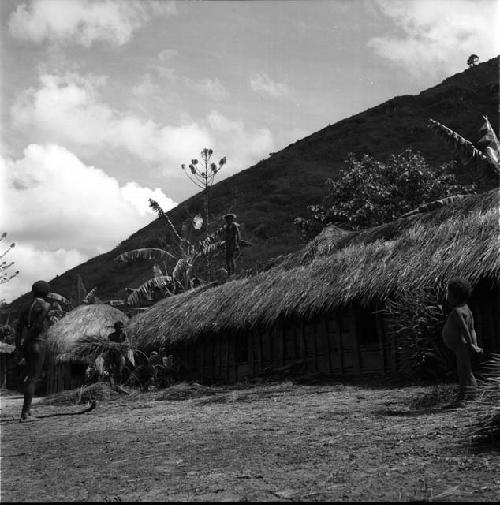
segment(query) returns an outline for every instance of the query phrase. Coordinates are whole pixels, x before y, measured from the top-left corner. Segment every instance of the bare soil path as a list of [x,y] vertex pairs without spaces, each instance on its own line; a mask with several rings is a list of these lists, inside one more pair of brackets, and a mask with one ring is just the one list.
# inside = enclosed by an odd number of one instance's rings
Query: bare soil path
[[220,393],[177,401],[157,399],[162,395],[147,394],[100,403],[92,413],[77,415],[85,406],[34,405],[38,421],[19,424],[20,398],[2,397],[1,423],[1,498],[5,501],[280,501],[410,501],[498,501],[500,497],[500,454],[494,450],[480,451],[469,445],[471,419],[467,409],[455,411],[415,412],[408,409],[408,398],[427,389],[420,387],[371,389],[366,387],[335,385],[306,386],[280,383],[235,390],[221,389]]

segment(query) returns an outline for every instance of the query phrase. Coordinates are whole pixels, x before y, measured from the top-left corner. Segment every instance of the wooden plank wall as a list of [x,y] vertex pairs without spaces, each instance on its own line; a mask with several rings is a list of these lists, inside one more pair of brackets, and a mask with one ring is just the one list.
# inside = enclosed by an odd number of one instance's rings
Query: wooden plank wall
[[[363,335],[359,333],[359,317],[368,317],[356,309],[350,308],[344,311],[326,314],[308,321],[282,321],[270,328],[249,330],[237,334],[207,335],[186,350],[186,360],[194,378],[202,383],[225,382],[233,382],[261,374],[264,370],[279,368],[302,360],[306,372],[337,376],[356,376],[360,375],[390,373],[397,370],[396,344],[387,337],[387,325],[380,314],[369,319],[376,325],[377,341],[363,342]],[[237,357],[242,355],[240,351],[242,345],[248,345],[248,361],[237,362]]]

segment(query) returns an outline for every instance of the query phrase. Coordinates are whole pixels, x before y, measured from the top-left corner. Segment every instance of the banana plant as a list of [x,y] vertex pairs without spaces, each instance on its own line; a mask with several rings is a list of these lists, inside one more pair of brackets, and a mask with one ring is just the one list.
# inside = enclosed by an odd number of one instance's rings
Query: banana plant
[[497,137],[487,117],[483,116],[484,122],[480,130],[484,132],[482,137],[478,142],[486,145],[484,151],[474,146],[472,142],[466,139],[456,132],[436,120],[429,119],[429,125],[435,132],[443,137],[459,154],[462,160],[466,163],[477,161],[488,168],[490,172],[497,178],[500,174],[500,145]]
[[[153,277],[136,288],[127,288],[128,295],[127,304],[136,305],[142,301],[150,299],[153,293],[160,293],[162,297],[169,296],[178,292],[190,289],[194,262],[199,258],[218,251],[224,244],[217,238],[222,232],[222,227],[199,242],[194,242],[193,237],[194,230],[199,230],[203,224],[203,219],[199,214],[183,222],[179,233],[168,216],[157,202],[150,199],[150,206],[166,224],[168,235],[174,240],[176,247],[174,253],[169,242],[165,241],[163,248],[141,248],[125,252],[116,257],[114,261],[123,262],[130,262],[138,260],[156,261],[153,267]],[[168,272],[167,262],[170,258],[176,261],[171,276]]]
[[173,292],[173,280],[171,276],[165,275],[158,275],[141,284],[138,288],[133,289],[127,288],[129,295],[126,300],[127,304],[132,306],[139,305],[143,300],[147,300],[151,295],[153,293],[158,290],[163,297],[171,296]]
[[[9,263],[8,261],[4,259],[7,254],[15,247],[15,243],[11,243],[7,248],[7,249],[0,253],[0,284],[6,283],[18,275],[20,271],[10,272],[6,271],[14,265],[13,261]],[[0,237],[0,241],[3,241],[7,237],[7,233],[3,232]]]

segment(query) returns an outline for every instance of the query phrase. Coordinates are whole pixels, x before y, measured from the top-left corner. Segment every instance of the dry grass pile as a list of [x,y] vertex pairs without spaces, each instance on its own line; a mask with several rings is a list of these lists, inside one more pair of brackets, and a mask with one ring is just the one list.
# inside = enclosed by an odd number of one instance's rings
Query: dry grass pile
[[92,384],[71,390],[67,390],[48,396],[41,401],[42,404],[49,405],[75,405],[88,403],[94,400],[99,401],[110,401],[119,398],[123,393],[114,388],[111,387],[109,383],[101,382],[97,382]]
[[494,354],[482,367],[482,375],[484,378],[480,385],[479,392],[471,407],[477,417],[478,423],[478,428],[476,434],[480,440],[488,441],[500,446],[500,354]]
[[440,384],[434,386],[428,391],[417,394],[409,399],[408,406],[411,410],[421,411],[419,410],[428,410],[442,407],[451,403],[456,399],[459,388],[456,384]]
[[213,386],[204,386],[197,383],[193,383],[181,382],[165,389],[159,392],[155,397],[156,400],[161,401],[181,401],[189,399],[217,395],[228,392],[231,388],[225,388]]

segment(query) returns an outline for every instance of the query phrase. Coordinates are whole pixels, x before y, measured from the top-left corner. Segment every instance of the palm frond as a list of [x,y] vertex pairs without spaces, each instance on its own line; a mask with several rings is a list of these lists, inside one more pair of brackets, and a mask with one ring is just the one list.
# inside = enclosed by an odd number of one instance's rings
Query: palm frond
[[492,159],[483,152],[475,147],[471,142],[441,123],[432,119],[429,119],[429,125],[436,133],[440,135],[462,156],[471,161],[475,160],[485,162],[490,169],[497,175],[500,173],[500,169],[498,163],[494,163]]
[[492,354],[488,360],[481,365],[480,374],[483,380],[481,381],[478,393],[472,404],[472,408],[476,415],[478,426],[475,433],[480,439],[485,439],[491,442],[495,442],[500,443],[500,354]]
[[461,195],[456,195],[443,198],[426,203],[422,204],[418,208],[411,211],[403,215],[400,217],[405,218],[420,213],[432,211],[456,201],[467,197],[471,195],[465,194],[459,194]]
[[67,305],[70,305],[70,301],[63,296],[59,294],[54,292],[50,292],[47,296],[50,300],[56,301]]
[[141,285],[136,289],[134,289],[127,299],[127,305],[135,305],[139,304],[142,300],[146,299],[155,289],[160,289],[162,293],[166,296],[170,296],[171,292],[169,288],[173,287],[172,286],[172,277],[165,275],[152,278],[147,281]]
[[116,257],[114,261],[128,262],[138,260],[164,260],[168,258],[176,259],[176,257],[167,251],[163,249],[157,248],[141,248],[125,252]]

